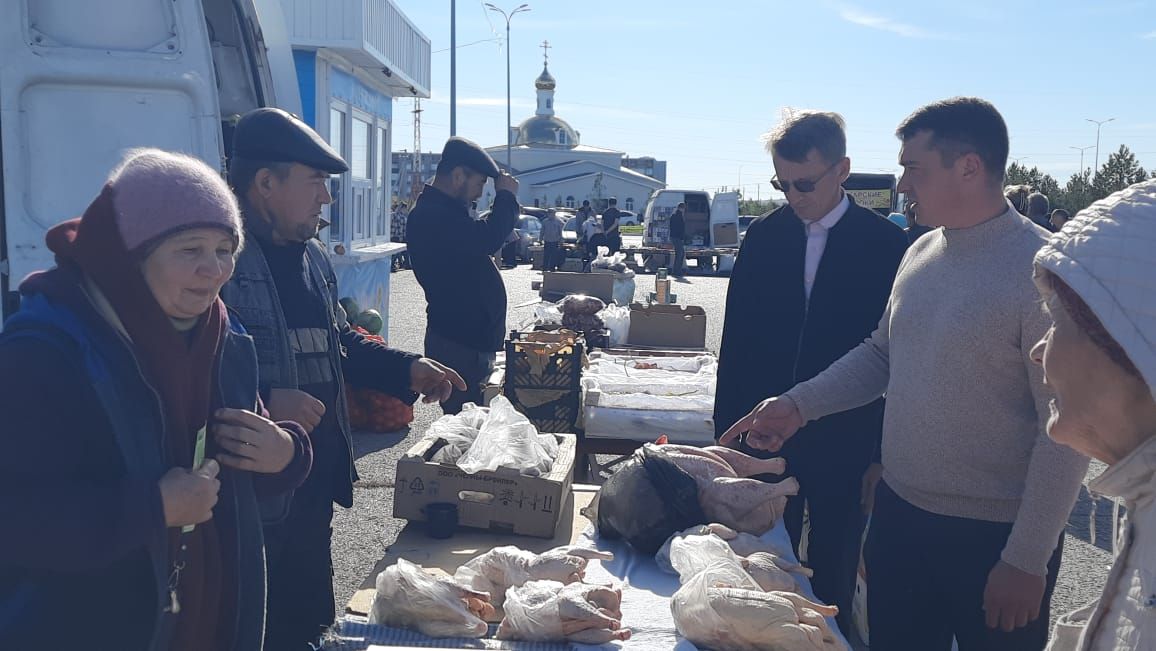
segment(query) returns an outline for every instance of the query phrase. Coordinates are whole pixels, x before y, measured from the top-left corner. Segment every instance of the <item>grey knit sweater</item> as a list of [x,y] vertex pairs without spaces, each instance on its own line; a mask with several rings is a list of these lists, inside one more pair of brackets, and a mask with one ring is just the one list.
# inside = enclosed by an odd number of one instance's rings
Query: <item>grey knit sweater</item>
[[973,228],[932,231],[914,242],[901,264],[887,308],[874,334],[818,376],[788,391],[806,422],[865,404],[887,393],[882,446],[883,479],[902,498],[920,509],[943,515],[1015,524],[1001,556],[1005,562],[1030,573],[1042,576],[1077,495],[1088,462],[1084,457],[1050,440],[1045,431],[1051,395],[1042,382],[1042,369],[1030,360],[1029,352],[1051,326],[1032,280],[1033,257],[1049,235],[1012,209]]

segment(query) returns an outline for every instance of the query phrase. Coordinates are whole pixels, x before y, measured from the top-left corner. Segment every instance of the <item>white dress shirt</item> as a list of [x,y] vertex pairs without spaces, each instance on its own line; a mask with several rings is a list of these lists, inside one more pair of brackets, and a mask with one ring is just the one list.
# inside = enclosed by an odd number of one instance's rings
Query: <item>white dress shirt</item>
[[845,193],[842,198],[834,208],[822,218],[816,221],[802,220],[807,232],[807,238],[804,275],[805,291],[808,302],[810,298],[811,292],[825,248],[828,236],[828,231],[837,224],[849,208],[849,201]]

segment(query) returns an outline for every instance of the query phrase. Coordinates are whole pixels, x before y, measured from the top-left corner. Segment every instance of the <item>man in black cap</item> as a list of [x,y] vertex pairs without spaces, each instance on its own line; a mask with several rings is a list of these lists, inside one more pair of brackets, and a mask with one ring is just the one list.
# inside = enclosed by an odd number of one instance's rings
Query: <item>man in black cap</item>
[[432,360],[395,350],[365,338],[350,328],[339,305],[334,271],[324,246],[316,239],[322,207],[332,202],[328,186],[329,176],[349,169],[344,160],[309,127],[281,109],[263,108],[248,113],[236,124],[229,178],[242,207],[248,244],[237,257],[234,275],[221,296],[254,340],[259,362],[261,396],[272,418],[299,422],[310,434],[314,454],[310,476],[288,501],[262,504],[266,550],[268,592],[265,649],[305,650],[332,624],[336,610],[332,586],[331,525],[334,501],[347,508],[352,506],[352,485],[357,480],[344,388],[346,378],[354,385],[374,388],[412,403],[420,392],[429,401],[447,398],[454,385],[463,386],[461,378],[452,370]]
[[[468,388],[455,393],[441,405],[446,413],[458,413],[465,402],[481,403],[482,384],[492,370],[495,352],[502,348],[506,332],[507,291],[490,254],[501,247],[514,228],[520,209],[516,197],[518,182],[514,177],[502,172],[484,149],[464,138],[454,137],[447,140],[432,184],[426,185],[411,212],[408,227],[408,244],[412,268],[426,295],[428,320],[425,338],[425,353],[451,365],[461,373]],[[467,212],[470,202],[479,198],[489,177],[494,177],[496,195],[488,218],[472,220]]]

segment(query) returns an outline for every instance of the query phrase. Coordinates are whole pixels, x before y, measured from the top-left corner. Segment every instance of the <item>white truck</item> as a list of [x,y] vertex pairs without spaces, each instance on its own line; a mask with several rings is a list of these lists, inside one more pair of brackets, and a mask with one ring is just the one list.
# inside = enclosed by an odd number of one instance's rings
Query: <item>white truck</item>
[[17,309],[17,285],[28,273],[53,266],[53,255],[44,247],[44,234],[50,226],[81,214],[127,148],[150,146],[189,153],[224,171],[226,151],[236,117],[259,106],[277,106],[300,115],[301,100],[279,0],[0,0],[0,127],[0,288],[4,318]]
[[739,195],[735,192],[712,193],[705,191],[679,190],[658,190],[650,198],[643,212],[643,234],[642,247],[632,252],[642,254],[644,267],[650,272],[673,263],[673,244],[670,237],[670,218],[679,203],[685,203],[686,251],[687,260],[696,260],[699,267],[725,270],[728,261],[732,261],[739,248]]

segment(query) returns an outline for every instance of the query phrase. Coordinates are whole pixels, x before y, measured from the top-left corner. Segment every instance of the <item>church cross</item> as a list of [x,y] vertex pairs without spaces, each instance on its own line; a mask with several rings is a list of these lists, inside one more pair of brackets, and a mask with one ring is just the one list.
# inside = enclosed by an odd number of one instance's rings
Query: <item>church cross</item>
[[549,45],[548,40],[544,40],[540,46],[543,50],[544,54],[544,66],[548,61],[548,51],[552,46]]

